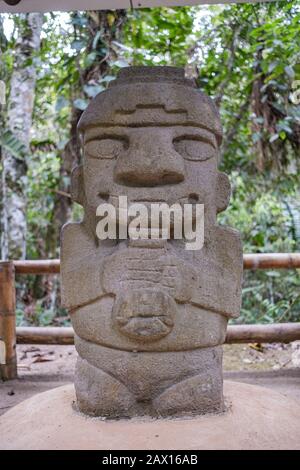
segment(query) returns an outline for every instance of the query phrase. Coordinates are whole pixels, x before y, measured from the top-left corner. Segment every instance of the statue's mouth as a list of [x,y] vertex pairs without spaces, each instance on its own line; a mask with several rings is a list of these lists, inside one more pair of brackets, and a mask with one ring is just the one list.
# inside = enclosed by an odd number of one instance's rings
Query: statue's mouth
[[[169,198],[168,196],[164,197],[158,197],[154,195],[149,195],[141,197],[136,196],[132,198],[127,196],[127,203],[129,207],[132,204],[142,204],[146,206],[150,211],[151,204],[168,204],[170,207],[174,204],[178,204],[182,206],[185,204],[192,204],[192,205],[201,203],[201,199],[199,194],[192,192],[185,195],[178,195],[177,197]],[[103,202],[112,204],[117,210],[119,209],[120,197],[123,197],[123,195],[119,195],[106,193],[99,193],[99,199]]]
[[174,319],[177,307],[175,301],[166,293],[158,289],[143,289],[139,290],[131,290],[118,296],[115,303],[113,314],[113,322],[118,331],[124,335],[136,340],[146,340],[151,341],[159,339],[167,335],[172,331],[174,324]]

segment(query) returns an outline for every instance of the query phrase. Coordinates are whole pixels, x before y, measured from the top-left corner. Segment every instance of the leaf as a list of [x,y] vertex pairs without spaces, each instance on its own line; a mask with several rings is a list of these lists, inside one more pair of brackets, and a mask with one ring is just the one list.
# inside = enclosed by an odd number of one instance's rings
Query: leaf
[[277,60],[272,62],[271,62],[268,67],[268,72],[271,73],[277,66],[278,65],[278,61]]
[[259,117],[254,118],[254,122],[258,123],[259,124],[264,124],[264,118],[261,116],[257,116]]
[[113,62],[114,67],[115,66],[121,68],[127,67],[129,64],[127,63],[129,62],[124,59],[120,59]]
[[99,39],[101,35],[101,30],[98,30],[94,38],[92,45],[92,49],[96,49],[97,44]]
[[91,66],[95,61],[97,57],[97,52],[94,51],[90,53],[85,57],[84,62],[85,68],[87,68]]
[[[83,89],[84,89],[84,91],[87,95],[87,96],[92,98],[94,97],[102,91],[105,90],[105,87],[101,85],[85,85]],[[78,108],[81,109],[83,108]],[[83,109],[85,109],[84,107]]]
[[101,82],[109,82],[115,79],[116,77],[112,75],[107,75],[101,79]]
[[250,343],[248,346],[253,349],[259,352],[264,352],[264,348],[261,343]]
[[69,101],[63,96],[59,96],[57,99],[55,107],[55,111],[57,112],[61,111],[61,110],[69,105]]
[[76,16],[72,17],[71,18],[71,23],[74,25],[83,26],[87,24],[88,22],[87,18],[78,14]]
[[72,42],[71,47],[71,48],[76,50],[78,53],[85,45],[86,44],[82,41],[76,40]]
[[115,22],[115,18],[116,19],[113,13],[111,12],[110,11],[107,15],[107,21],[110,27],[112,27]]
[[274,271],[266,271],[266,275],[269,277],[280,277],[280,273],[278,271],[272,270]]
[[286,138],[286,132],[284,131],[280,131],[279,136],[281,140],[285,140]]
[[287,120],[281,120],[283,121],[279,121],[276,127],[278,131],[283,131],[289,134],[293,134],[291,133],[293,132],[291,128],[286,121]]
[[84,110],[86,109],[88,105],[88,101],[83,99],[77,98],[79,99],[74,100],[73,103],[73,104],[77,109]]
[[2,134],[0,132],[0,146],[16,158],[22,161],[27,150],[24,144],[9,130],[5,130]]
[[279,138],[279,134],[275,133],[277,134],[274,134],[270,137],[269,142],[271,143],[275,141]]
[[286,74],[291,78],[294,78],[295,74],[293,67],[289,66],[286,66],[284,69]]
[[256,132],[252,134],[252,137],[253,143],[257,143],[261,138],[261,134],[260,132]]

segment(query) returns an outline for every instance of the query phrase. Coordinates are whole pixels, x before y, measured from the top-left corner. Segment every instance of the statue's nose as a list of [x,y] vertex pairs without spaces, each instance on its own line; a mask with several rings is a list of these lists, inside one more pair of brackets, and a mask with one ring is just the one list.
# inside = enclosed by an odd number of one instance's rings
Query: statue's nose
[[161,137],[154,134],[148,134],[136,141],[131,143],[127,151],[119,157],[116,164],[115,171],[115,178],[119,183],[132,186],[155,186],[167,184],[175,184],[183,181],[185,174],[184,161],[180,154],[177,153],[173,146],[172,142],[165,141]]

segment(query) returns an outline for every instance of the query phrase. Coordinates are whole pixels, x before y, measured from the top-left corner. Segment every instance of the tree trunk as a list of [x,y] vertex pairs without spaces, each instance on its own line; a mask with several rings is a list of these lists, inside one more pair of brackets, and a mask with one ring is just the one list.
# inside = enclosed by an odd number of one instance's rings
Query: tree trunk
[[2,259],[24,259],[26,255],[26,174],[27,170],[26,161],[29,155],[30,133],[32,119],[36,78],[36,68],[34,62],[34,58],[40,47],[40,39],[43,17],[42,13],[28,13],[20,16],[19,30],[15,48],[15,60],[8,103],[8,111],[7,128],[23,143],[25,152],[24,157],[18,158],[5,149],[2,153],[2,196],[3,200],[2,217],[1,251]]

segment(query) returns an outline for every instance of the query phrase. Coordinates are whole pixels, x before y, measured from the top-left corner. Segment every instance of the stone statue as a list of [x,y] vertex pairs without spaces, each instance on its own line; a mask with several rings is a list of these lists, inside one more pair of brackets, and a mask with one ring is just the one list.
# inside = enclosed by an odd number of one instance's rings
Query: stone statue
[[[76,368],[75,385],[78,409],[86,414],[113,418],[146,415],[158,417],[219,412],[223,410],[222,345],[225,339],[228,319],[239,316],[241,293],[242,265],[241,241],[237,231],[217,224],[217,214],[227,207],[230,195],[230,184],[227,176],[217,170],[218,151],[222,137],[220,119],[212,100],[196,89],[193,82],[185,78],[183,70],[171,67],[130,67],[122,70],[106,91],[94,98],[82,116],[79,126],[83,144],[83,162],[72,173],[72,199],[84,207],[83,222],[67,224],[62,230],[61,252],[62,303],[69,310],[75,333],[75,343],[79,356]],[[118,197],[126,195],[129,204],[163,202],[170,204],[204,204],[204,247],[200,250],[186,251],[184,241],[172,238],[165,240],[99,240],[96,235],[96,208],[104,202],[118,206]]]

